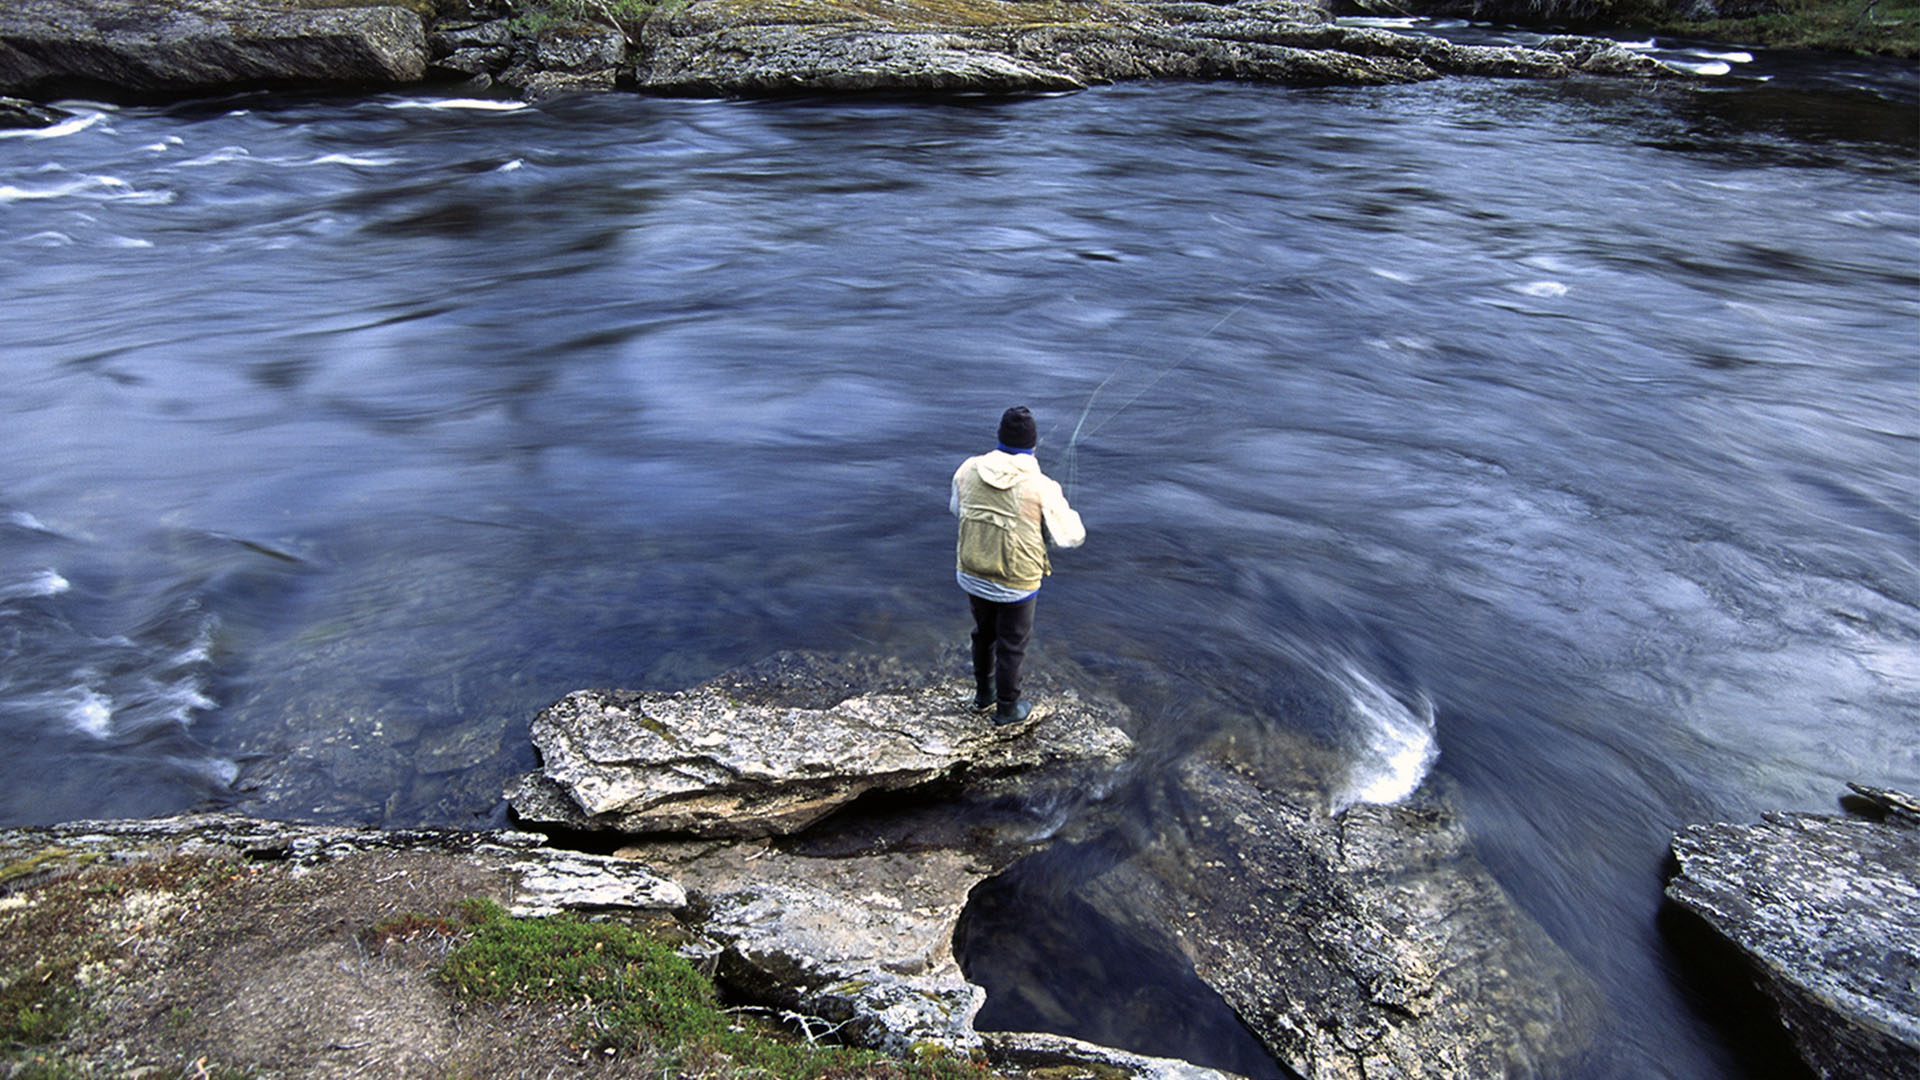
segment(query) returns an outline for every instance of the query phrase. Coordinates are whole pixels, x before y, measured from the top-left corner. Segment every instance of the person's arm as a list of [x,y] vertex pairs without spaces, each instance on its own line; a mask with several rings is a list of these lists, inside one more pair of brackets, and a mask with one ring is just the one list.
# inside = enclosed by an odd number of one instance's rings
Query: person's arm
[[1068,503],[1058,483],[1049,480],[1043,492],[1041,507],[1043,524],[1048,538],[1054,546],[1062,548],[1077,548],[1084,542],[1086,535],[1084,524],[1079,514]]
[[961,479],[972,459],[968,459],[961,464],[954,474],[950,487],[950,513],[957,517],[961,514],[960,498],[961,494]]

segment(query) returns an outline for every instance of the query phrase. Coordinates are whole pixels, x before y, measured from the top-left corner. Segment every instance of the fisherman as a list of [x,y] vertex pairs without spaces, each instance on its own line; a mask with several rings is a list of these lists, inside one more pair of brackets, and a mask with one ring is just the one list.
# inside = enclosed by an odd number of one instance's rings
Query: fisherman
[[981,713],[993,708],[996,726],[1027,720],[1033,704],[1020,698],[1021,667],[1034,622],[1035,596],[1051,568],[1047,544],[1065,548],[1077,547],[1086,539],[1080,515],[1071,508],[1059,484],[1043,474],[1033,454],[1038,437],[1035,420],[1024,405],[1007,409],[999,422],[995,451],[966,459],[952,477],[950,509],[959,519],[956,581],[969,595],[973,617],[972,652],[977,691],[972,706]]

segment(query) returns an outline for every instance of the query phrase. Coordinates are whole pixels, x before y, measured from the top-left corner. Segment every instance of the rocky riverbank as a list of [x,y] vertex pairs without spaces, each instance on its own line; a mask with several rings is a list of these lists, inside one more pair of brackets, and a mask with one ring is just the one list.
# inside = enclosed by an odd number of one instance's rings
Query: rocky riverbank
[[[966,689],[886,666],[789,656],[676,695],[594,690],[568,696],[533,725],[547,765],[513,791],[523,817],[554,830],[553,840],[522,832],[373,832],[212,817],[80,825],[0,834],[0,861],[15,867],[0,921],[32,914],[39,882],[89,866],[208,852],[285,885],[334,881],[321,903],[401,911],[390,884],[404,881],[417,909],[442,910],[460,893],[494,899],[524,918],[569,912],[669,931],[738,1004],[782,1014],[856,1044],[901,1053],[945,1052],[999,1063],[1081,1061],[1153,1075],[1212,1076],[1183,1062],[1149,1061],[1047,1035],[978,1031],[974,1021],[986,995],[955,959],[954,935],[979,884],[1052,845],[1083,844],[1110,852],[1109,866],[1071,901],[1169,956],[1180,956],[1281,1062],[1310,1078],[1358,1077],[1389,1067],[1467,1076],[1574,1060],[1584,1049],[1593,994],[1562,954],[1509,901],[1474,859],[1442,801],[1329,815],[1288,750],[1226,743],[1205,749],[1182,775],[1163,781],[1156,836],[1121,838],[1102,810],[1111,793],[1135,783],[1124,708],[1058,691],[1032,721],[999,729],[965,709]],[[202,959],[190,1003],[165,985],[183,946],[155,944],[96,958],[72,989],[94,1018],[69,1040],[79,1052],[145,1065],[157,1014],[244,1016],[273,1011],[261,971],[316,972],[354,946],[354,918],[288,933],[307,914],[271,914],[268,903],[242,921],[264,923],[242,958]],[[304,1023],[365,1034],[366,1045],[442,1046],[435,1068],[463,1058],[446,995],[415,971],[404,1014],[431,1031],[387,1031],[363,1013],[318,1015]],[[204,910],[179,897],[150,901],[170,925],[236,917],[233,905]],[[309,1045],[305,1061],[271,1055],[272,1067],[328,1075],[330,1050]],[[261,1045],[255,1037],[222,1031],[235,1046]]]
[[[1136,774],[1125,708],[1056,689],[1031,721],[998,728],[965,708],[968,689],[893,663],[788,655],[677,694],[582,690],[547,708],[532,726],[544,765],[509,792],[521,820],[549,832],[335,829],[217,815],[0,831],[0,1001],[16,1043],[35,1033],[53,1059],[151,1077],[196,1060],[252,1075],[531,1076],[612,1067],[583,1061],[563,1014],[460,1000],[434,977],[435,957],[393,926],[435,926],[441,956],[462,933],[442,921],[465,900],[491,900],[522,920],[566,914],[636,927],[675,943],[740,1007],[899,1056],[973,1059],[1006,1074],[1065,1066],[1084,1076],[1220,1080],[1213,1070],[1040,1034],[981,1031],[975,1022],[987,994],[955,956],[983,884],[1046,852],[1079,848],[1095,870],[1053,904],[1065,917],[1096,920],[1127,940],[1125,952],[1186,970],[1288,1069],[1312,1080],[1390,1075],[1457,1077],[1578,1072],[1601,1008],[1597,990],[1480,866],[1444,797],[1428,787],[1403,805],[1328,809],[1314,777],[1314,751],[1276,736],[1225,738],[1198,748],[1169,774]],[[1915,802],[1908,796],[1859,788],[1872,820],[1775,815],[1759,826],[1699,826],[1677,838],[1673,901],[1745,951],[1808,1060],[1822,1076],[1920,1076]],[[1105,810],[1122,795],[1152,805],[1145,833]]]
[[[1679,74],[1659,62],[1603,39],[1561,36],[1527,47],[1462,46],[1434,38],[1337,25],[1325,0],[1238,0],[1232,4],[1163,0],[703,0],[657,5],[636,18],[605,17],[537,20],[515,17],[493,0],[428,9],[371,0],[362,7],[326,0],[16,0],[0,9],[0,94],[41,101],[75,93],[152,100],[260,87],[386,88],[436,81],[473,92],[499,89],[524,97],[620,88],[661,95],[750,96],[859,92],[1047,93],[1120,80],[1163,79],[1257,80],[1305,86],[1401,83],[1451,76],[1564,78],[1574,74],[1652,79]],[[32,123],[34,113],[16,110],[11,122]]]

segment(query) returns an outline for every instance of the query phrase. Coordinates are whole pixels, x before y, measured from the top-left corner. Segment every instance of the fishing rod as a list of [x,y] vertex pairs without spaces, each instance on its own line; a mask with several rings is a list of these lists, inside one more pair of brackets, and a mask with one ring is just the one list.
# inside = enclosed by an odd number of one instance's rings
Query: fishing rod
[[1182,353],[1130,397],[1088,430],[1082,432],[1098,397],[1120,372],[1145,354],[1139,349],[1118,363],[1091,393],[1075,424],[1063,457],[1067,470],[1066,494],[1070,503],[1077,481],[1077,450],[1081,438],[1092,436],[1136,402],[1167,376],[1182,366],[1218,331],[1252,303],[1253,297],[1247,297],[1212,324],[1204,333],[1193,339]]

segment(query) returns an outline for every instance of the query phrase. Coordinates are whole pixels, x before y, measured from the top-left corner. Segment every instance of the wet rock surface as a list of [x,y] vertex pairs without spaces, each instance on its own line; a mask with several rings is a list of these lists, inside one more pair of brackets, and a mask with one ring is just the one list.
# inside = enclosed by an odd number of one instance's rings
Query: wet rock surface
[[1808,1065],[1821,1077],[1920,1078],[1920,827],[1919,802],[1911,794],[1854,786],[1867,817],[1770,813],[1758,824],[1710,824],[1690,827],[1676,836],[1672,848],[1677,867],[1666,896],[1746,956],[1755,983],[1776,1003],[1780,1018]]
[[146,94],[180,94],[235,87],[332,85],[381,86],[415,82],[425,75],[426,33],[422,18],[412,10],[394,6],[311,8],[265,0],[174,0],[161,4],[118,0],[11,0],[0,8],[0,92],[31,95],[97,89]]
[[0,129],[19,128],[44,128],[60,122],[66,115],[59,110],[44,107],[22,99],[0,96]]
[[1536,923],[1515,907],[1469,849],[1464,831],[1444,802],[1428,792],[1404,807],[1357,805],[1334,817],[1224,753],[1207,752],[1182,765],[1155,796],[1158,832],[1136,851],[1084,886],[1081,897],[1109,920],[1134,923],[1142,936],[1169,935],[1203,982],[1219,993],[1275,1057],[1302,1075],[1320,1080],[1385,1076],[1557,1075],[1585,1050],[1597,1016],[1599,993]]

